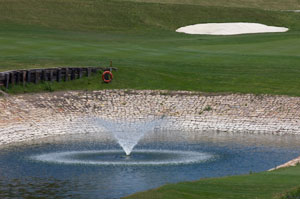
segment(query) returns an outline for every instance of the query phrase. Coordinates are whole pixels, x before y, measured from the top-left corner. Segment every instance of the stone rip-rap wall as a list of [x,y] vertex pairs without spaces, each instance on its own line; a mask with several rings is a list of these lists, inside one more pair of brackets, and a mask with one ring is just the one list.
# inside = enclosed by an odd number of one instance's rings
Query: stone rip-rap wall
[[197,131],[207,130],[249,133],[284,134],[300,134],[300,97],[275,96],[263,95],[222,94],[218,95],[184,91],[152,91],[148,90],[144,91],[122,90],[102,90],[89,92],[81,91],[76,91],[19,95],[13,96],[0,97],[0,145],[55,135],[71,133],[84,133],[101,131],[106,130],[95,124],[89,119],[95,117],[110,120],[124,120],[129,121],[144,120],[158,118],[165,116],[165,120],[161,128],[172,130]]

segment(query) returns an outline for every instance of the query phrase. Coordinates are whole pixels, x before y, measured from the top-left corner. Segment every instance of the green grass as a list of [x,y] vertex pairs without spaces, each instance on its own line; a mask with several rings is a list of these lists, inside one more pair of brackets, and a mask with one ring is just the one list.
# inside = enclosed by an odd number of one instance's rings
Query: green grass
[[278,0],[225,0],[227,1],[221,0],[215,0],[211,1],[203,0],[133,0],[131,1],[140,2],[155,3],[176,4],[184,4],[195,5],[210,6],[214,6],[235,7],[240,7],[257,8],[269,10],[293,10],[300,9],[300,1],[298,0],[284,0],[286,1]]
[[[58,0],[0,0],[0,24],[34,26],[38,28],[43,27],[53,29],[82,31],[105,32],[111,31],[122,33],[126,32],[133,33],[140,31],[145,32],[158,29],[173,31],[177,28],[183,26],[196,23],[238,21],[259,22],[271,25],[285,25],[299,29],[299,14],[295,13],[268,11],[258,9],[246,8],[224,7],[220,2],[218,6],[205,6],[178,4],[137,3],[128,1],[100,0],[66,0],[62,1]],[[286,1],[280,0],[285,5]],[[8,29],[5,26],[0,29]]]
[[[244,8],[170,4],[140,3],[123,1],[99,0],[68,0],[64,1],[52,0],[0,0],[0,71],[15,69],[66,66],[79,66],[108,65],[110,59],[119,69],[112,84],[100,84],[101,80],[99,75],[93,78],[53,85],[53,90],[70,89],[93,89],[116,88],[145,89],[190,90],[210,92],[265,93],[300,96],[300,14],[271,11],[249,8]],[[212,36],[188,35],[175,33],[175,29],[184,25],[206,22],[231,22],[234,21],[258,22],[270,25],[285,26],[291,29],[289,33],[278,33],[229,36]],[[9,89],[9,93],[32,92],[44,91],[45,85],[29,85],[24,88],[20,86]]]
[[284,199],[299,199],[300,197],[300,187],[298,187],[296,188],[285,193],[284,193],[279,197],[277,198]]
[[[300,171],[300,166],[294,167],[286,168],[270,172],[265,172],[246,175],[217,178],[204,179],[192,182],[184,182],[176,184],[169,184],[156,189],[134,194],[125,198],[132,199],[207,199],[266,199],[279,198],[283,195],[288,198],[288,194],[294,196],[300,192],[293,187],[299,187]],[[286,190],[293,189],[293,190],[285,194]],[[288,199],[298,199],[296,197]]]

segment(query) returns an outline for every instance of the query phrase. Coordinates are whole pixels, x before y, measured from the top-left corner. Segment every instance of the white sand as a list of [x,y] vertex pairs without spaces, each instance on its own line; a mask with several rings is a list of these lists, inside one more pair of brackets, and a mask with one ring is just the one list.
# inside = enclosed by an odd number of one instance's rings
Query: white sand
[[176,30],[176,32],[180,32],[188,34],[195,34],[216,35],[236,35],[240,34],[259,33],[281,32],[286,32],[290,29],[284,27],[280,27],[268,26],[263,24],[253,23],[208,23],[204,24],[198,24],[182,27]]
[[287,12],[293,12],[300,13],[300,10],[284,10]]

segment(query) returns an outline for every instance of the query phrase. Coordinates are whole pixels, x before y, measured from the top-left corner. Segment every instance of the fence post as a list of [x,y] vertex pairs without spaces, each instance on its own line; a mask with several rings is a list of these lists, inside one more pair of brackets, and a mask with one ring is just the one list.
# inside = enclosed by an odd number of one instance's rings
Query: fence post
[[39,81],[39,73],[37,69],[35,72],[35,77],[34,82],[36,85]]
[[27,76],[26,80],[27,78],[27,82],[29,82],[30,84],[31,80],[31,70],[28,70],[27,73],[26,77]]
[[13,71],[9,74],[11,74],[11,85],[14,86],[15,84],[15,72]]
[[75,78],[75,71],[76,69],[75,68],[71,68],[71,80],[74,80]]
[[17,85],[20,81],[20,73],[21,72],[17,71],[15,73],[15,82]]
[[47,71],[46,70],[42,70],[42,81],[47,81]]
[[67,68],[65,68],[65,81],[68,81],[69,77],[69,69]]
[[78,77],[79,79],[82,78],[82,68],[79,68],[78,71]]
[[89,66],[87,69],[87,77],[90,77],[91,73],[91,68]]
[[50,81],[53,82],[53,71],[54,70],[50,69]]
[[26,71],[22,71],[22,78],[23,88],[25,86],[26,82]]
[[61,80],[61,69],[59,69],[61,68],[57,69],[57,82],[60,82]]
[[6,73],[5,76],[5,88],[8,89],[9,85],[10,76],[9,73]]

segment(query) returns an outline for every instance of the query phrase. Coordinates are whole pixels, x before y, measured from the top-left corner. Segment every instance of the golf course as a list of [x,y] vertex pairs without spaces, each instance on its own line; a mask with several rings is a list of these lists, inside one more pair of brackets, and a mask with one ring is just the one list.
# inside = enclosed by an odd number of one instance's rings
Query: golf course
[[[76,66],[108,66],[110,59],[119,70],[115,75],[114,81],[108,85],[99,83],[99,75],[92,78],[51,85],[53,90],[72,89],[72,90],[85,89],[89,90],[118,88],[135,89],[193,90],[207,92],[225,92],[286,95],[300,96],[299,60],[300,44],[300,13],[282,11],[277,7],[282,4],[282,9],[287,10],[293,9],[300,4],[288,7],[285,2],[279,2],[276,8],[267,9],[263,2],[262,9],[240,6],[238,2],[231,2],[232,7],[191,4],[153,3],[122,1],[77,1],[73,0],[63,1],[38,1],[34,0],[22,1],[0,0],[0,71],[16,69]],[[191,35],[174,32],[179,27],[201,23],[216,23],[218,22],[249,22],[289,28],[288,32],[281,33],[249,34],[226,36],[198,35]],[[17,93],[43,91],[47,86],[43,84],[11,88],[6,92]]]
[[[108,67],[110,62],[119,69],[113,72],[114,80],[108,84],[102,82],[101,73],[72,81],[31,83],[25,85],[15,85],[8,88],[0,87],[6,93],[14,95],[16,94],[73,90],[86,90],[123,89],[146,90],[197,91],[205,93],[220,94],[235,93],[233,94],[278,95],[300,97],[300,11],[300,0],[228,0],[204,1],[200,0],[46,0],[0,0],[0,72],[12,70],[42,68],[101,66]],[[300,199],[300,165],[271,171],[234,176],[202,179],[197,181],[166,185],[149,191],[134,194],[124,198],[149,199],[201,199]],[[205,23],[236,23],[234,22],[257,23],[272,26],[289,28],[287,32],[229,35],[188,34],[176,32],[177,29],[189,25]]]

